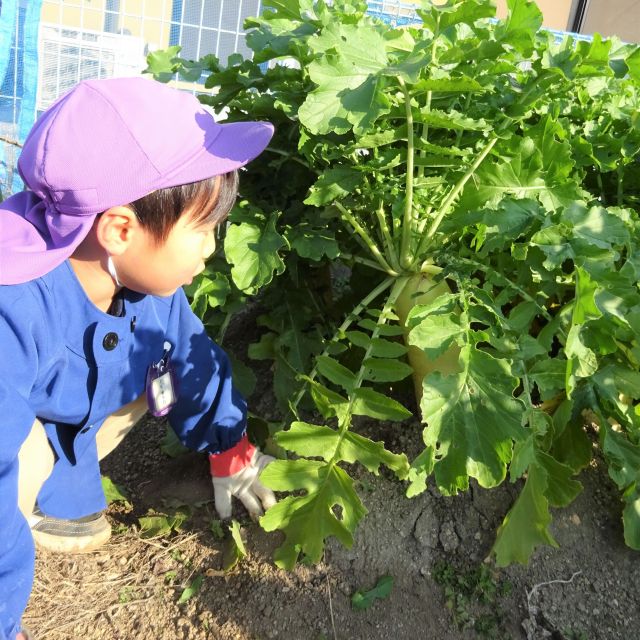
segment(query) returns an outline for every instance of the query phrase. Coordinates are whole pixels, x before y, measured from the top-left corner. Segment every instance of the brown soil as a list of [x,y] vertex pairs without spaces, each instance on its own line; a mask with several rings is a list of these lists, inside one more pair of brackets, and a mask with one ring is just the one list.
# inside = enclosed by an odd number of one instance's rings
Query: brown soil
[[[595,466],[581,474],[586,489],[571,506],[556,513],[552,530],[561,548],[540,548],[528,565],[498,569],[485,561],[498,527],[519,489],[508,483],[489,492],[474,487],[465,495],[445,498],[432,489],[411,500],[404,498],[404,486],[385,475],[374,477],[351,468],[368,511],[351,550],[331,541],[322,562],[315,566],[300,565],[289,573],[274,566],[271,555],[281,540],[280,533],[267,534],[236,504],[234,517],[242,523],[248,554],[230,573],[223,572],[223,556],[232,541],[219,539],[210,528],[215,516],[205,457],[193,453],[170,459],[159,447],[167,424],[147,417],[135,428],[122,445],[103,462],[103,473],[129,492],[130,507],[114,504],[107,513],[115,528],[111,542],[97,552],[80,556],[58,556],[38,551],[34,590],[24,621],[38,640],[141,640],[348,639],[445,640],[481,638],[595,640],[635,639],[640,627],[640,555],[623,546],[620,500],[602,467]],[[150,510],[165,513],[186,504],[192,513],[179,532],[150,540],[141,537],[137,520]],[[394,450],[418,451],[420,436],[419,424],[385,425],[364,423],[362,429]],[[352,608],[351,597],[357,589],[370,589],[386,574],[394,578],[392,593],[361,612]],[[184,591],[200,575],[202,587],[183,604],[177,604]],[[254,405],[274,409],[262,385]]]

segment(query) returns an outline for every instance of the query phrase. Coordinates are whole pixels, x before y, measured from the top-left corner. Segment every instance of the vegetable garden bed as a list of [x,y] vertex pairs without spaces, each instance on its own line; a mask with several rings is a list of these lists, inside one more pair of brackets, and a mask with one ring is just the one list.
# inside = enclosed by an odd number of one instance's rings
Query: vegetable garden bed
[[[419,495],[431,482],[446,496],[467,490],[472,479],[485,489],[524,479],[522,489],[498,531],[492,553],[499,565],[526,561],[539,544],[554,545],[550,508],[569,506],[583,488],[576,475],[600,454],[620,491],[624,538],[629,547],[640,548],[640,424],[636,408],[640,387],[637,182],[639,49],[614,39],[557,43],[554,36],[540,31],[541,14],[531,1],[511,0],[508,19],[496,23],[490,1],[419,3],[420,25],[397,29],[367,16],[365,1],[267,0],[264,16],[247,21],[254,61],[231,58],[225,68],[212,56],[195,63],[179,59],[177,48],[149,56],[149,70],[158,78],[208,76],[205,86],[217,91],[201,98],[229,120],[264,117],[277,125],[272,147],[243,175],[242,201],[233,212],[223,245],[229,272],[221,255],[191,290],[194,306],[220,339],[247,298],[259,294],[266,311],[259,321],[269,330],[248,350],[252,359],[273,361],[274,389],[285,418],[255,431],[256,438],[282,455],[262,476],[274,490],[290,492],[260,520],[266,530],[282,529],[286,537],[275,562],[290,569],[300,558],[317,563],[329,536],[351,546],[356,528],[366,512],[344,464],[357,463],[376,474],[383,465],[406,483],[408,497]],[[423,425],[424,450],[414,456],[391,451],[353,429],[355,415],[402,422],[413,413],[397,400],[412,377]],[[238,366],[238,377],[250,386],[250,371]]]

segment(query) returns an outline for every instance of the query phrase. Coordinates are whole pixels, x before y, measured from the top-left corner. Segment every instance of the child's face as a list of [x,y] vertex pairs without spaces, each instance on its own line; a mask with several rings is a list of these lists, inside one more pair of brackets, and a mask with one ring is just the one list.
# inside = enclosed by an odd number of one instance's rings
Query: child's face
[[166,241],[158,245],[146,230],[140,228],[135,240],[127,251],[117,258],[117,270],[119,278],[123,285],[136,292],[162,296],[172,295],[178,288],[191,282],[195,275],[203,271],[205,266],[205,261],[215,250],[214,225],[204,226],[193,221],[186,211],[171,230]]

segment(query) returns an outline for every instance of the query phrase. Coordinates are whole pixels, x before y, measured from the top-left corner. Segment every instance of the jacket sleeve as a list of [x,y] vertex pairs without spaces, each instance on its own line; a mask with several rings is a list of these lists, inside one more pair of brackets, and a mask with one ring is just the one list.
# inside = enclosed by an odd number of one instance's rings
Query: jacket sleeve
[[246,430],[246,402],[233,384],[230,362],[225,352],[210,339],[202,323],[190,308],[184,292],[180,290],[174,296],[166,339],[171,343],[170,357],[176,373],[178,392],[178,401],[168,415],[170,424],[183,444],[191,449],[213,453],[227,450],[239,442]]
[[0,634],[0,640],[13,640],[20,627],[20,621],[29,597],[33,580],[34,562],[34,549],[32,537],[26,521],[18,507],[18,452],[29,433],[36,417],[28,401],[29,395],[37,376],[41,344],[37,343],[45,337],[38,319],[43,316],[40,312],[35,313],[28,300],[21,299],[15,300],[8,296],[5,288],[4,295],[0,295]]

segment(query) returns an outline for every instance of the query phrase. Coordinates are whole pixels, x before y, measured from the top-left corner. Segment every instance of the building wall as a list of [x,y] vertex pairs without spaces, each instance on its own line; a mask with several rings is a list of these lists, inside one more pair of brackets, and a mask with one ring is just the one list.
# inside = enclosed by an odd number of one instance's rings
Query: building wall
[[38,111],[45,109],[55,100],[82,79],[137,75],[146,67],[146,56],[149,51],[166,48],[171,45],[180,45],[182,57],[195,60],[213,52],[224,64],[231,53],[251,54],[244,41],[243,22],[248,16],[259,15],[261,8],[260,0],[43,0],[40,29]]
[[[640,0],[588,0],[579,33],[587,35],[591,35],[596,32],[605,37],[617,36],[627,42],[640,42]],[[543,27],[565,31],[571,31],[579,2],[578,0],[537,0],[537,4],[544,16]],[[496,0],[498,17],[505,17],[507,13],[507,0]]]
[[589,0],[586,13],[581,29],[581,33],[592,33],[597,32],[606,37],[617,36],[624,41],[636,43],[640,42],[640,2],[636,0]]
[[[537,4],[543,14],[543,26],[551,29],[555,29],[565,31],[571,29],[572,24],[576,8],[578,4],[578,0],[537,0]],[[496,0],[497,10],[498,17],[502,18],[507,15],[507,0]]]

